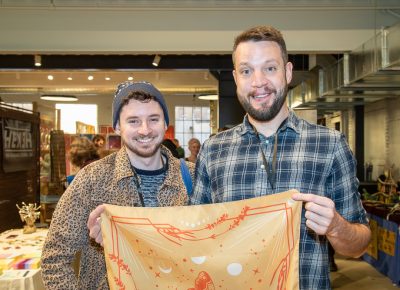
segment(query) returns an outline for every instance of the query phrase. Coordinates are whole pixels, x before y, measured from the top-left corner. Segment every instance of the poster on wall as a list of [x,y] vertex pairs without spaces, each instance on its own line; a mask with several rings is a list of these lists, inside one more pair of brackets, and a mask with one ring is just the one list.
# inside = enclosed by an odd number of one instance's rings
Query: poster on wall
[[2,143],[3,151],[3,162],[2,166],[5,173],[29,170],[36,165],[32,162],[34,157],[34,149],[33,130],[32,123],[24,121],[7,118],[2,118],[3,145]]

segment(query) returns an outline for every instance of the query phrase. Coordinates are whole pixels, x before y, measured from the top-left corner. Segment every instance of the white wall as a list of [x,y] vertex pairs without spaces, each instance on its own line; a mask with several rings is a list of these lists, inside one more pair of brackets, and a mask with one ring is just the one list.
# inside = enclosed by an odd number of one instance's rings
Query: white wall
[[398,99],[385,99],[365,106],[364,118],[365,122],[365,133],[364,137],[365,147],[365,162],[372,162],[373,166],[373,171],[372,178],[375,179],[387,169],[394,165],[392,172],[393,176],[397,181],[400,177],[400,103]]

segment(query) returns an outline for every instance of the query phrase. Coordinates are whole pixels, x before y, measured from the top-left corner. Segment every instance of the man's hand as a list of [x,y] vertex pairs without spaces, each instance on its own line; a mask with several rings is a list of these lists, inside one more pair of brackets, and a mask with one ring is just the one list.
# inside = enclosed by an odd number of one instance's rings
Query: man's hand
[[292,198],[297,201],[303,201],[305,204],[305,211],[306,225],[319,235],[325,235],[335,250],[340,254],[353,257],[359,257],[365,252],[371,237],[371,233],[369,227],[363,224],[355,223],[351,223],[346,220],[336,211],[334,202],[331,199],[313,194],[307,194],[297,193],[292,195]]
[[100,217],[102,213],[103,213],[105,209],[105,204],[97,206],[90,214],[89,217],[87,224],[87,226],[89,230],[89,236],[102,246],[103,246],[103,242],[100,223],[101,222]]
[[335,227],[335,225],[340,217],[336,211],[334,202],[329,198],[312,194],[294,193],[292,198],[297,201],[303,201],[305,204],[305,209],[306,225],[315,232],[319,235],[327,235],[331,234]]

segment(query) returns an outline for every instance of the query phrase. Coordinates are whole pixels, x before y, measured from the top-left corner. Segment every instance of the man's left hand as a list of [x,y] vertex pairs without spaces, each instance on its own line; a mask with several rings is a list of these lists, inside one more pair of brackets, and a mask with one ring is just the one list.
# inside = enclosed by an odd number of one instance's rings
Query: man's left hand
[[338,219],[340,218],[338,213],[336,211],[334,202],[330,199],[326,197],[320,196],[313,194],[296,193],[291,197],[297,201],[304,201],[306,224],[307,226],[314,231],[319,235],[333,234],[332,232]]

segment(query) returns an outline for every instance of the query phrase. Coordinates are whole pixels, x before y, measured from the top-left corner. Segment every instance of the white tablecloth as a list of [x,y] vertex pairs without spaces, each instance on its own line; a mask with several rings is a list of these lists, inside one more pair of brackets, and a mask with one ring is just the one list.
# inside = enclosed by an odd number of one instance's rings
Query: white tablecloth
[[9,290],[45,290],[41,276],[41,272],[40,268],[35,270],[5,270],[0,277],[0,289]]
[[0,276],[0,289],[15,290],[38,290],[45,289],[41,278],[40,262],[40,258],[44,241],[48,231],[47,229],[37,229],[36,233],[28,234],[23,234],[23,229],[13,229],[0,234],[0,272],[3,272]]

